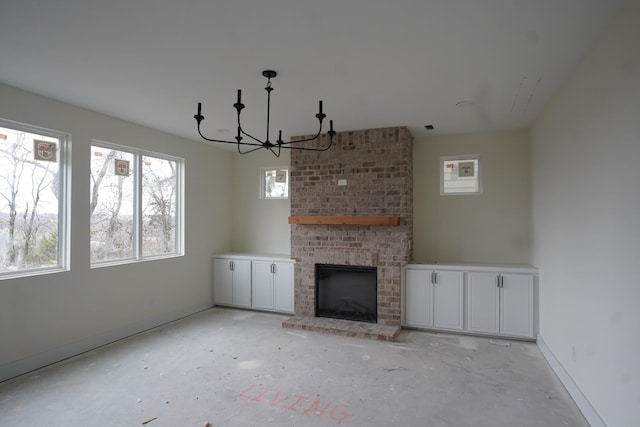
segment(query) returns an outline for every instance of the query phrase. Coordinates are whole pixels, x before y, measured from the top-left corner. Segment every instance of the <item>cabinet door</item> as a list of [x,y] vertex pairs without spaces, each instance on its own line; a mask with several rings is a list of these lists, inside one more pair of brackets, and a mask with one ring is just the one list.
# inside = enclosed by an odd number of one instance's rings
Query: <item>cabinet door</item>
[[434,284],[433,285],[434,306],[433,323],[434,327],[458,330],[463,330],[463,316],[464,310],[463,306],[464,276],[464,272],[448,271],[434,271],[432,276]]
[[272,271],[274,263],[265,261],[253,261],[253,273],[252,294],[253,298],[252,303],[253,308],[273,310],[274,306],[273,296],[274,292],[273,285],[274,275]]
[[290,262],[278,262],[274,264],[274,310],[290,313],[294,313],[294,282],[293,278],[294,274],[294,264]]
[[433,303],[432,294],[433,285],[431,283],[431,270],[415,269],[405,269],[405,285],[404,289],[405,293],[405,323],[407,326],[426,327],[433,327],[433,314],[432,307]]
[[500,326],[501,333],[518,336],[533,337],[533,300],[534,278],[530,275],[506,274],[502,276],[501,300],[500,303],[502,308]]
[[251,307],[251,261],[245,260],[233,260],[233,280],[232,301],[233,305],[241,307]]
[[468,330],[476,332],[498,334],[500,325],[499,300],[498,273],[489,273],[471,272],[469,275],[467,308],[468,320]]
[[231,260],[227,259],[215,258],[213,261],[213,270],[214,304],[232,304],[233,300],[232,299],[233,279],[231,267]]

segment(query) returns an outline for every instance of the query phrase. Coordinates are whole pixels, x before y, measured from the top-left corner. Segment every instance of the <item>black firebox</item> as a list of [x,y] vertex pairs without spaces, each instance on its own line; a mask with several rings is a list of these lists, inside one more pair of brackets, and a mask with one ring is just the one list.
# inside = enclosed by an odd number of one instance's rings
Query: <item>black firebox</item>
[[316,264],[315,268],[316,288],[316,316],[373,323],[377,323],[377,269],[373,267]]

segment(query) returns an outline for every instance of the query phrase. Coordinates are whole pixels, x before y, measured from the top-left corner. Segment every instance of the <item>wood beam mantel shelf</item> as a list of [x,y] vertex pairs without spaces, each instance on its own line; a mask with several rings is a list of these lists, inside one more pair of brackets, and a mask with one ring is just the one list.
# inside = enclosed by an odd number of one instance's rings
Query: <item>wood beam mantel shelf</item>
[[372,225],[389,226],[396,226],[400,225],[400,216],[290,216],[288,220],[288,224],[307,225],[363,225],[368,226]]

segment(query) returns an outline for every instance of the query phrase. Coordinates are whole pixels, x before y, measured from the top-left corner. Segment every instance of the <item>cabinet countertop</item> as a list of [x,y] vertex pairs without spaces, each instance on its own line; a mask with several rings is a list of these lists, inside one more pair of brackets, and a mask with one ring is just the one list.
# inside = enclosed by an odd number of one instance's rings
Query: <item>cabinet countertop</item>
[[406,265],[406,268],[421,269],[448,270],[457,271],[488,272],[516,273],[525,274],[538,274],[538,270],[533,266],[525,264],[475,263],[412,263]]
[[294,262],[294,261],[289,254],[282,254],[260,253],[234,252],[227,252],[213,255],[212,258],[237,259],[250,260],[254,260],[261,261],[259,260],[272,261],[279,261]]

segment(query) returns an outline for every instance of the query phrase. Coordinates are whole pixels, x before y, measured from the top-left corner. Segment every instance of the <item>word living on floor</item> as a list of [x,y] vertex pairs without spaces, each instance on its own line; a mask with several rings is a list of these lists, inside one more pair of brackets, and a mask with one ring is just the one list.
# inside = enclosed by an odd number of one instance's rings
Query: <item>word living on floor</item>
[[346,412],[348,405],[341,403],[333,404],[330,402],[321,403],[321,399],[315,399],[299,394],[284,394],[277,390],[271,388],[258,386],[254,384],[250,386],[239,394],[239,397],[247,399],[252,402],[259,403],[265,403],[272,407],[294,412],[309,416],[326,416],[339,424],[347,418],[354,416],[352,413]]

